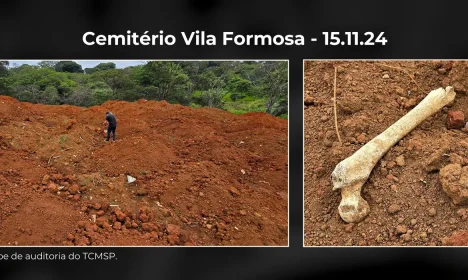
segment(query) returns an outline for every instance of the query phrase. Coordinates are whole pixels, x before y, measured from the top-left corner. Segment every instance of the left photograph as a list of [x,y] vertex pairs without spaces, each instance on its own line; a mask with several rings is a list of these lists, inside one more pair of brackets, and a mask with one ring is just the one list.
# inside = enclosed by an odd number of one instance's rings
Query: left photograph
[[201,61],[66,60],[61,61],[25,60],[0,60],[0,246],[288,246],[288,192],[288,117],[289,61]]

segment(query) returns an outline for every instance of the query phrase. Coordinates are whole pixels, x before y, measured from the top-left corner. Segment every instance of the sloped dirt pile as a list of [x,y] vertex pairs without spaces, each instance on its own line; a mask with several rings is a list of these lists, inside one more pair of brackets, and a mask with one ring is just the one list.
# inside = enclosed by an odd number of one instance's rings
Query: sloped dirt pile
[[[10,97],[0,96],[0,245],[249,245],[288,245],[288,164],[287,121],[262,113],[235,115],[221,110],[208,108],[196,109],[168,103],[142,100],[135,102],[110,101],[100,106],[85,108],[70,106],[50,106],[18,102]],[[117,142],[105,142],[105,114],[109,110],[117,116]],[[127,176],[136,178],[135,182],[128,183]]]

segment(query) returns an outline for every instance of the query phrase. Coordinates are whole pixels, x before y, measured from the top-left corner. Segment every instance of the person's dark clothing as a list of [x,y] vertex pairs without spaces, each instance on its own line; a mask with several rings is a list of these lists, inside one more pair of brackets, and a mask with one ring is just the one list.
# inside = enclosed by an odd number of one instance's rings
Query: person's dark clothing
[[116,139],[116,135],[115,132],[117,124],[117,122],[115,117],[116,116],[110,113],[106,115],[106,121],[108,121],[109,125],[108,124],[107,135],[106,141],[109,141],[110,137],[110,133],[112,132],[113,136],[113,141],[117,140]]
[[116,127],[117,125],[117,123],[115,115],[114,115],[110,113],[106,115],[106,121],[108,121],[110,126]]
[[115,132],[116,128],[115,126],[111,126],[110,123],[107,130],[107,136],[106,141],[109,141],[110,137],[110,133],[112,132],[113,136],[113,140],[114,142],[116,140],[116,136]]

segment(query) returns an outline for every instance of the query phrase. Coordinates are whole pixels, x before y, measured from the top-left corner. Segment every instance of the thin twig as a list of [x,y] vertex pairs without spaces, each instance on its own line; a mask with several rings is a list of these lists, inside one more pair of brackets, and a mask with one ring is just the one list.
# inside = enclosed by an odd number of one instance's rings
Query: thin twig
[[335,65],[334,84],[334,113],[335,125],[336,131],[340,144],[342,143],[338,128],[337,116],[336,105],[336,80],[337,72],[337,68]]
[[408,71],[402,68],[388,65],[380,63],[376,63],[378,62],[374,63],[376,64],[387,67],[399,70],[405,72],[409,77],[416,85],[419,89],[419,90],[423,91],[422,90],[419,85],[414,79]]
[[52,154],[49,159],[48,161],[48,165],[49,165],[51,160],[54,155],[55,154]]

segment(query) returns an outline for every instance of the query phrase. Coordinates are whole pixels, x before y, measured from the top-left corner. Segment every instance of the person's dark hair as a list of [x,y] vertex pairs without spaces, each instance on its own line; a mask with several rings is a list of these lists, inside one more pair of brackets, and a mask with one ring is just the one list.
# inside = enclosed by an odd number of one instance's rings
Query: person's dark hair
[[111,112],[106,112],[106,115],[110,113]]

